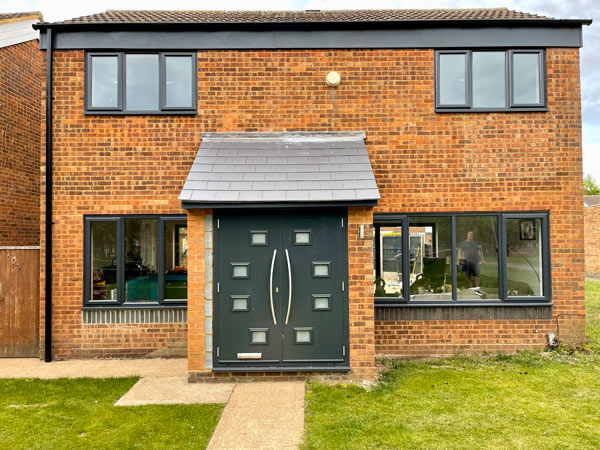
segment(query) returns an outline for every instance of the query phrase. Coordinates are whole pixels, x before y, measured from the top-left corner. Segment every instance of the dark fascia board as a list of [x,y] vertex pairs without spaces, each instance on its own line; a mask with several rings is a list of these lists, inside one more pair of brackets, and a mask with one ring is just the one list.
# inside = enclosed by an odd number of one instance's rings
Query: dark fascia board
[[533,26],[550,27],[590,25],[594,19],[478,19],[474,20],[460,19],[458,20],[416,20],[388,21],[308,22],[203,22],[92,22],[76,23],[37,23],[33,25],[33,29],[40,30],[53,29],[59,31],[67,30],[84,29],[88,30],[96,28],[105,30],[110,29],[125,29],[130,30],[134,29],[155,30],[159,28],[166,30],[171,29],[202,29],[253,30],[260,29],[264,30],[287,29],[292,29],[296,28],[305,30],[318,29],[348,29],[367,28],[371,29],[392,28],[423,28],[458,27]]
[[351,201],[329,202],[324,201],[302,202],[271,202],[227,203],[193,202],[181,201],[182,209],[186,210],[203,209],[264,209],[306,208],[340,207],[355,206],[377,206],[377,200],[364,200],[362,201]]
[[[380,24],[376,27],[361,26],[327,27],[322,24],[303,28],[298,26],[283,27],[249,26],[212,27],[196,25],[192,27],[180,26],[157,26],[153,28],[145,26],[92,26],[80,27],[70,26],[53,30],[53,48],[59,50],[141,50],[145,49],[162,50],[243,49],[312,49],[361,48],[496,48],[500,47],[511,48],[579,47],[583,45],[581,23],[570,24],[554,22],[537,23],[505,22],[468,24],[446,23],[441,27],[429,22],[411,28],[405,25],[394,27],[387,24]],[[46,49],[46,29],[40,29],[40,49]]]

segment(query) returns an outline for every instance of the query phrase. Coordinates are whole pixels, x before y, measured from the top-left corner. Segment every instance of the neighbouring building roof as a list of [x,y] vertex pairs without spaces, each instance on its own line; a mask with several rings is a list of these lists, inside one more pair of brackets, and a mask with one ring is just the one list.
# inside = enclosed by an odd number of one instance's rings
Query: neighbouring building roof
[[395,23],[475,21],[528,21],[543,22],[559,21],[559,19],[530,13],[510,10],[506,8],[479,8],[477,9],[405,9],[383,10],[317,10],[295,11],[177,11],[155,10],[110,10],[100,13],[47,24],[53,25],[132,24],[169,24],[176,23],[199,24],[285,24],[324,23],[328,24]]
[[596,206],[600,205],[600,195],[584,195],[584,206]]
[[278,133],[206,133],[179,197],[185,207],[195,207],[199,204],[226,203],[333,202],[375,202],[380,197],[364,141],[364,132],[326,132],[320,133],[302,132]]
[[0,24],[12,22],[23,21],[33,19],[39,19],[41,22],[43,19],[41,12],[37,11],[32,12],[27,12],[5,13],[0,13]]

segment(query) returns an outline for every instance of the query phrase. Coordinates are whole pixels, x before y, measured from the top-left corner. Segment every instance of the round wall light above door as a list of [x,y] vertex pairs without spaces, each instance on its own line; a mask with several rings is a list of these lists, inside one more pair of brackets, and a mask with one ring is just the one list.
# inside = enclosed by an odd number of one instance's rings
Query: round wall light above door
[[339,73],[335,71],[332,71],[328,73],[326,77],[326,81],[327,85],[332,86],[337,86],[341,83],[341,78]]

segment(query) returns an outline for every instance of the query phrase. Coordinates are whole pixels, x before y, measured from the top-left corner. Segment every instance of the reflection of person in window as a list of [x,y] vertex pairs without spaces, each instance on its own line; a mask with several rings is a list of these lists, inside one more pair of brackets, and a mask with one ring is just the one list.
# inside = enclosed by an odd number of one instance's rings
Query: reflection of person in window
[[480,287],[480,264],[485,264],[481,248],[473,238],[473,231],[468,231],[466,240],[461,243],[458,248],[458,258],[461,268],[465,275],[470,288],[473,288],[473,279],[474,277],[475,287]]

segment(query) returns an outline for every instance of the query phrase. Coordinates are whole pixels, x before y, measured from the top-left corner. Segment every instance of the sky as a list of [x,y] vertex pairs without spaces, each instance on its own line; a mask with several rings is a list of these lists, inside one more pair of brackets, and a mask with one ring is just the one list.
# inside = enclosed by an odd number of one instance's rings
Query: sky
[[184,10],[242,10],[247,9],[262,10],[347,9],[418,9],[441,8],[484,8],[501,7],[558,18],[582,18],[595,20],[592,25],[583,27],[584,46],[581,51],[582,108],[583,130],[583,164],[584,172],[590,174],[600,183],[600,0],[421,0],[417,1],[395,0],[255,0],[251,2],[239,0],[171,0],[167,3],[163,0],[97,0],[93,1],[77,0],[0,0],[0,12],[41,11],[46,21],[57,21],[104,11],[108,9],[161,9]]

